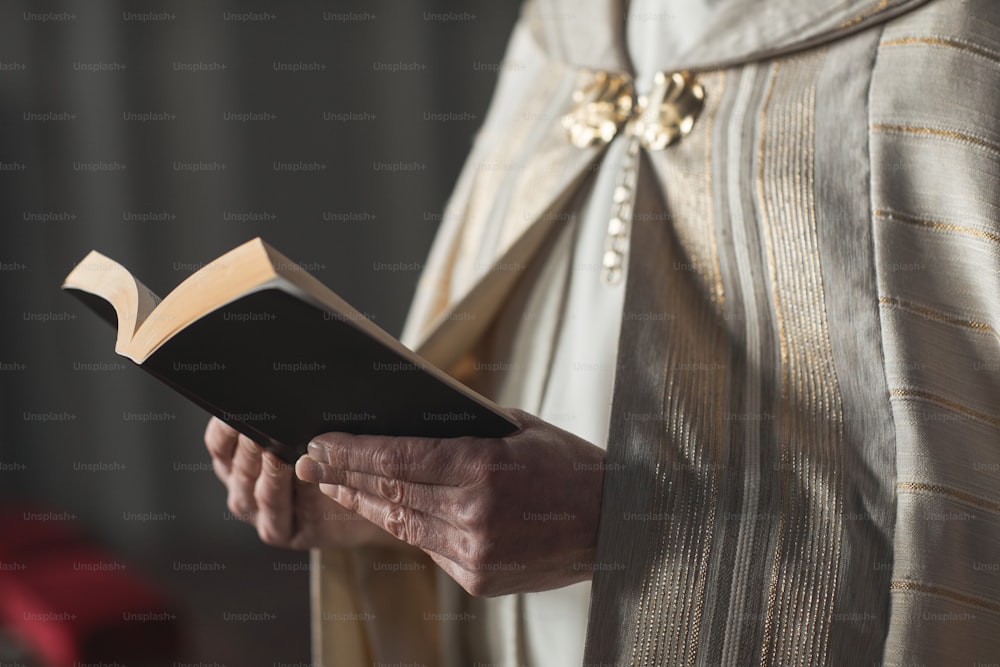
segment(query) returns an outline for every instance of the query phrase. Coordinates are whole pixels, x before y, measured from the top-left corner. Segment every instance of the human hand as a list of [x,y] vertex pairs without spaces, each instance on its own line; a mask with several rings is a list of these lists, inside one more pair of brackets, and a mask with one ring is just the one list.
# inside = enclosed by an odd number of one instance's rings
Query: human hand
[[422,549],[470,594],[481,596],[548,590],[592,577],[603,481],[604,450],[522,411],[513,411],[523,428],[509,437],[496,439],[464,438],[439,439],[373,436],[330,433],[316,437],[296,466],[296,475],[306,482],[320,482],[319,490],[348,509],[356,512],[403,541]]
[[292,467],[217,418],[212,418],[206,428],[204,439],[211,456],[215,473],[228,490],[227,506],[234,516],[255,527],[261,540],[270,545],[298,549],[331,546],[356,546],[373,544],[406,546],[358,514],[345,509],[322,494],[315,484],[307,484],[295,478]]

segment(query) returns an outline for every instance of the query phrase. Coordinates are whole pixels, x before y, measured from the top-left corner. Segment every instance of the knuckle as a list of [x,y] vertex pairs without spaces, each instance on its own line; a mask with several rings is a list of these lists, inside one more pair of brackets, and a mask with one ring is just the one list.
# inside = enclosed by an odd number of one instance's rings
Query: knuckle
[[410,516],[404,507],[398,506],[394,506],[387,509],[383,521],[383,525],[387,532],[403,542],[411,543],[412,538],[411,523]]
[[377,491],[380,496],[393,503],[402,505],[404,498],[403,484],[398,479],[389,477],[379,477],[377,480]]
[[249,457],[239,454],[233,458],[232,472],[240,479],[252,482],[256,480],[259,475],[258,466],[255,465],[256,461]]
[[493,533],[497,525],[496,507],[492,499],[488,497],[484,497],[475,502],[464,505],[460,514],[462,525],[473,539],[480,544],[492,541]]
[[237,484],[243,486],[254,486],[257,480],[257,475],[243,466],[238,465],[234,465],[231,472],[232,481]]
[[258,508],[266,508],[275,505],[273,489],[270,485],[261,484],[259,483],[254,487],[253,498]]
[[488,559],[488,549],[484,548],[483,543],[474,537],[465,534],[460,543],[456,545],[456,557],[453,559],[465,570],[471,572],[481,572],[486,564]]
[[469,503],[455,502],[449,509],[450,516],[454,517],[455,523],[460,527],[467,530],[472,531],[480,521],[477,504]]
[[259,459],[261,455],[262,451],[261,447],[254,442],[251,438],[243,434],[237,434],[237,448],[244,453],[248,455],[252,458]]
[[396,477],[403,468],[403,454],[398,447],[391,446],[380,449],[376,452],[373,464],[376,472],[379,476],[388,477]]
[[477,539],[484,537],[488,529],[488,522],[478,504],[477,505],[465,506],[461,514],[459,515],[461,524],[471,536]]
[[262,523],[257,528],[258,537],[262,543],[274,546],[275,544],[275,536],[270,527],[267,526]]
[[267,473],[267,477],[274,479],[281,479],[290,476],[293,472],[293,466],[279,459],[273,454],[265,451],[262,455],[262,470]]
[[209,441],[207,438],[205,443],[207,452],[213,461],[227,462],[231,462],[233,456],[228,456],[224,450],[224,448],[221,443]]
[[263,543],[273,546],[281,546],[286,543],[286,539],[272,522],[264,520],[260,522],[257,528],[258,536]]
[[245,522],[252,521],[253,516],[253,507],[242,494],[233,494],[231,493],[227,500],[227,507],[232,515],[238,519]]

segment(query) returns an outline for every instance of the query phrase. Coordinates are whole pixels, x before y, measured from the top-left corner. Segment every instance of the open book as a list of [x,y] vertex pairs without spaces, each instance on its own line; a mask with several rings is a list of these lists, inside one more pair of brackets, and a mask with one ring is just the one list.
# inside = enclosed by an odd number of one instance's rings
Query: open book
[[93,250],[68,274],[62,287],[117,328],[116,351],[193,401],[291,463],[303,452],[311,438],[324,432],[439,437],[471,436],[498,437],[517,431],[518,425],[511,414],[426,362],[364,316],[311,275],[259,239],[254,239],[219,257],[190,276],[161,300],[115,261]]

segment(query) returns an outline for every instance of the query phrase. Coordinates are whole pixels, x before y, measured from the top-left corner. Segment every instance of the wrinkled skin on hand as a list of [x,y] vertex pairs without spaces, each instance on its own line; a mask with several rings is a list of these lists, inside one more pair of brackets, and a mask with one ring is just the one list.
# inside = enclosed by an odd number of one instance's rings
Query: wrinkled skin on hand
[[548,590],[591,578],[593,568],[603,480],[604,450],[524,412],[514,411],[523,428],[511,436],[496,439],[474,438],[440,439],[370,436],[330,433],[315,438],[295,467],[299,479],[318,483],[320,492],[382,528],[400,540],[423,550],[470,594],[481,596]]

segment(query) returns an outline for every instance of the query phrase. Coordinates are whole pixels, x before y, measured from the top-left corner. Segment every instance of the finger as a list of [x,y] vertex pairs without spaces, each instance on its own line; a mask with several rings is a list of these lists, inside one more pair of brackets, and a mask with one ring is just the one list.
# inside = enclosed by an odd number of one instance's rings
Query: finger
[[403,481],[393,477],[381,477],[332,467],[303,455],[296,464],[296,475],[305,482],[345,486],[377,496],[393,504],[402,505],[444,520],[456,526],[461,526],[458,522],[464,514],[468,503],[463,489],[438,485],[424,484]]
[[326,495],[347,509],[367,519],[401,541],[406,542],[421,549],[435,552],[453,560],[462,558],[469,549],[468,537],[461,531],[440,519],[403,506],[393,504],[381,498],[358,490],[336,485],[321,484],[319,488]]
[[466,486],[480,479],[489,467],[489,458],[494,455],[497,441],[474,440],[467,438],[440,439],[354,435],[339,433],[328,433],[316,437],[309,444],[307,454],[315,460],[337,468],[377,476],[421,483],[454,486]]
[[231,472],[228,484],[229,493],[228,502],[229,509],[239,518],[245,521],[254,521],[257,507],[254,497],[254,489],[261,470],[261,460],[262,448],[247,437],[241,434],[232,461]]
[[275,545],[287,543],[293,535],[294,499],[294,479],[292,467],[280,460],[270,452],[264,452],[261,457],[261,473],[257,478],[254,490],[254,499],[257,510],[256,525],[260,539],[265,543]]
[[[214,461],[218,460],[224,473],[225,477],[219,476],[224,481],[228,477],[239,434],[237,431],[217,418],[212,417],[206,426],[204,437],[205,445]],[[219,474],[220,468],[216,466],[216,473]]]

